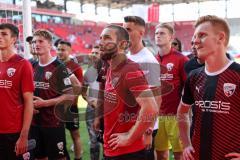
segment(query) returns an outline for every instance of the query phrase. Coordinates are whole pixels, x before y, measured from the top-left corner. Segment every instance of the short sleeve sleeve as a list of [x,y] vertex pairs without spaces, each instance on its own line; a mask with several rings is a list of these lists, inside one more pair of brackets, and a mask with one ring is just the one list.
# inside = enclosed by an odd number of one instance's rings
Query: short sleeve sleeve
[[190,81],[191,77],[192,76],[188,77],[185,83],[183,96],[182,97],[182,102],[186,104],[191,105],[194,103],[194,99],[191,91],[191,86]]
[[68,72],[65,66],[66,65],[61,64],[57,66],[55,72],[54,70],[54,75],[51,77],[50,82],[50,86],[55,88],[54,89],[58,92],[61,93],[67,90],[72,87]]
[[25,61],[22,69],[22,75],[21,84],[22,82],[21,88],[23,92],[32,92],[34,91],[33,76],[33,72],[32,65],[27,61]]
[[130,71],[126,74],[125,78],[125,82],[129,91],[136,97],[138,97],[142,95],[141,93],[145,92],[146,91],[150,90],[150,87],[144,75],[143,71],[139,70],[135,70],[137,71]]

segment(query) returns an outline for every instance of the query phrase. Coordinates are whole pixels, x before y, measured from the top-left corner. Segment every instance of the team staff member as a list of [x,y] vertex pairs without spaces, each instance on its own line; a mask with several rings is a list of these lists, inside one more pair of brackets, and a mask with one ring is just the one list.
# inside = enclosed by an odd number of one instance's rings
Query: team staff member
[[173,48],[171,45],[174,35],[174,30],[172,26],[166,23],[156,25],[155,38],[155,42],[158,47],[158,51],[157,58],[161,66],[165,67],[167,70],[161,72],[160,78],[163,86],[164,86],[164,83],[169,85],[171,88],[167,94],[162,91],[163,95],[162,96],[162,103],[160,107],[159,118],[159,128],[157,134],[155,138],[155,146],[157,153],[158,160],[167,160],[169,157],[169,149],[172,147],[173,152],[175,160],[180,160],[182,156],[182,148],[179,136],[178,126],[176,117],[177,111],[178,106],[181,99],[183,86],[186,79],[186,74],[184,70],[184,65],[188,58]]
[[[38,159],[65,159],[67,153],[66,149],[65,130],[63,121],[66,119],[62,119],[61,114],[65,110],[63,102],[67,102],[68,101],[72,102],[75,98],[72,94],[72,88],[68,73],[65,65],[56,58],[51,56],[50,52],[52,45],[52,38],[51,33],[46,30],[41,29],[34,32],[33,37],[33,42],[35,51],[39,58],[39,61],[34,64],[34,80],[35,88],[34,97],[35,95],[34,105],[35,109],[39,110],[39,113],[34,115],[32,123],[31,132],[31,136],[37,141],[37,145],[34,151],[35,157]],[[71,92],[71,94],[67,93]]]
[[[194,35],[193,37],[194,47],[196,48],[199,58],[205,62],[205,66],[199,68],[193,71],[188,78],[185,85],[184,92],[178,111],[178,121],[180,130],[180,134],[183,144],[184,149],[183,154],[183,159],[198,160],[220,160],[229,159],[236,160],[240,159],[240,116],[240,106],[239,102],[240,98],[240,88],[239,84],[240,78],[240,65],[228,59],[226,55],[227,46],[229,41],[230,31],[228,24],[225,20],[216,16],[208,15],[200,17],[196,22]],[[190,140],[189,131],[189,116],[188,112],[191,108],[192,103],[195,105],[195,118],[192,138]]]
[[103,60],[109,60],[110,66],[107,72],[104,97],[104,154],[106,160],[145,160],[145,148],[143,136],[146,131],[152,124],[158,112],[157,104],[143,73],[138,64],[127,59],[125,53],[128,46],[129,36],[126,30],[120,26],[110,25],[103,29],[100,38],[100,50],[103,52],[102,57]]
[[[82,69],[79,64],[75,63],[70,57],[71,51],[71,43],[66,41],[61,40],[61,41],[58,42],[57,49],[57,54],[59,59],[65,64],[70,75],[73,76],[77,77],[77,83],[75,83],[76,79],[75,81],[71,81],[73,86],[74,90],[78,90],[80,89],[82,85],[83,77]],[[82,149],[80,136],[79,129],[79,116],[78,112],[77,99],[76,100],[73,104],[70,109],[71,113],[69,116],[70,119],[66,121],[66,128],[70,131],[71,137],[73,141],[74,145],[73,143],[74,150],[75,160],[77,160],[81,158]],[[79,90],[78,93],[74,93],[78,96],[80,94]],[[71,77],[70,80],[72,79]]]
[[17,27],[12,24],[2,23],[4,24],[0,24],[0,98],[1,96],[0,113],[0,159],[5,160],[9,160],[22,159],[21,155],[27,151],[28,144],[27,146],[30,125],[31,123],[33,112],[33,90],[34,92],[32,68],[30,63],[15,53],[15,47],[14,47],[19,35],[19,31]]

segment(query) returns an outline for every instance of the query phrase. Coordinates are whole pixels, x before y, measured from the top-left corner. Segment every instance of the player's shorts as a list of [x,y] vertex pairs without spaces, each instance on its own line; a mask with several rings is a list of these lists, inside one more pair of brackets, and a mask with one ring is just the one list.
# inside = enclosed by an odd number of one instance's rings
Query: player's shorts
[[69,120],[64,124],[66,124],[66,128],[71,131],[72,130],[78,130],[79,128],[79,116],[78,112],[79,114],[78,107],[76,106],[72,106],[70,109],[71,113],[70,118],[68,118]]
[[35,158],[41,159],[42,158],[47,157],[50,159],[57,159],[66,157],[68,154],[67,155],[66,145],[65,132],[65,128],[63,127],[57,127],[55,128],[47,127],[31,126],[30,132],[31,138],[35,139],[36,141],[36,147],[34,150],[34,154]]
[[172,149],[173,152],[182,152],[182,146],[179,135],[179,130],[176,116],[160,116],[159,119],[159,126],[157,134],[155,137],[154,144],[155,142],[155,147],[156,151],[165,151],[171,149]]
[[0,160],[8,160],[6,159],[13,160],[22,160],[26,159],[31,160],[33,159],[33,155],[28,152],[24,153],[23,155],[17,156],[16,157],[15,146],[17,141],[19,137],[20,133],[11,133],[7,134],[0,134]]

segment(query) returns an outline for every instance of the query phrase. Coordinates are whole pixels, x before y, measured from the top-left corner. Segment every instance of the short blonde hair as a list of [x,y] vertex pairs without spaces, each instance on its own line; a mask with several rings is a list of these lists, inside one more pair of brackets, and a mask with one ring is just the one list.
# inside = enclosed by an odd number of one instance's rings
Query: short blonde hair
[[173,35],[175,31],[174,30],[173,26],[171,24],[167,23],[160,23],[162,24],[158,24],[155,28],[156,29],[161,28],[165,28]]
[[33,35],[34,36],[41,36],[48,40],[50,42],[52,42],[52,36],[51,32],[48,31],[44,29],[38,29],[40,30],[36,30]]
[[199,17],[197,21],[196,22],[194,27],[196,28],[201,24],[206,22],[210,22],[212,25],[213,26],[216,28],[217,28],[222,31],[226,34],[226,41],[225,46],[227,46],[229,42],[230,36],[230,29],[228,23],[222,18],[218,17],[214,15],[207,15],[205,16]]

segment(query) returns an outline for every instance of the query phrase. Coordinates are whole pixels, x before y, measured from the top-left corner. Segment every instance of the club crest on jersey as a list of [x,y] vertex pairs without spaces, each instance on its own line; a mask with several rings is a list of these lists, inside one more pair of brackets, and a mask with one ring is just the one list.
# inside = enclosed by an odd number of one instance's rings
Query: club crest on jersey
[[22,156],[24,160],[30,160],[30,153],[28,151],[26,154],[25,152]]
[[59,142],[58,144],[57,142],[57,146],[59,150],[59,154],[62,155],[64,155],[64,146],[63,142]]
[[233,95],[235,91],[236,87],[236,85],[231,83],[224,83],[223,87],[224,93],[227,97],[229,97]]
[[48,72],[48,70],[45,74],[45,79],[48,80],[51,78],[52,74],[52,72]]
[[174,66],[174,64],[172,63],[168,63],[166,66],[166,67],[168,71],[172,71],[172,70]]
[[13,76],[16,70],[15,68],[8,68],[7,73],[8,76],[11,77]]

